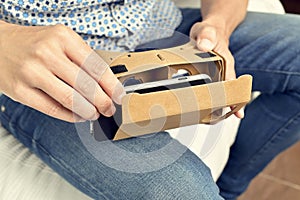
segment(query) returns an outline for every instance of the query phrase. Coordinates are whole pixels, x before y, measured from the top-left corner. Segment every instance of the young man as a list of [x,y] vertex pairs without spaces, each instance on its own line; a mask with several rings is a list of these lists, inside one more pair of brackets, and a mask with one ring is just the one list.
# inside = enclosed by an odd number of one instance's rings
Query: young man
[[[136,138],[115,142],[101,142],[94,149],[100,157],[96,158],[82,145],[82,140],[89,140],[88,123],[68,123],[96,119],[101,115],[110,116],[116,111],[113,102],[119,103],[124,93],[124,89],[102,59],[94,54],[92,48],[111,50],[135,49],[139,45],[161,37],[169,37],[168,31],[157,36],[152,34],[154,29],[176,30],[188,35],[197,42],[197,47],[203,51],[213,50],[224,56],[227,65],[226,80],[234,79],[236,75],[253,74],[253,89],[261,92],[260,96],[246,108],[246,117],[242,120],[236,141],[232,149],[228,164],[218,181],[222,196],[226,199],[234,199],[245,190],[251,179],[277,154],[298,140],[300,127],[299,118],[300,113],[299,76],[299,43],[297,43],[300,17],[292,15],[278,15],[251,13],[246,14],[247,1],[203,0],[201,10],[187,9],[179,10],[169,0],[153,1],[81,1],[8,1],[2,0],[0,11],[0,71],[0,89],[6,96],[1,96],[2,111],[0,118],[3,126],[68,181],[92,198],[101,199],[221,199],[206,167],[199,159],[183,146],[169,137],[167,133],[160,133],[147,138]],[[237,116],[243,118],[243,113],[238,111]],[[164,147],[172,144],[172,150]]]

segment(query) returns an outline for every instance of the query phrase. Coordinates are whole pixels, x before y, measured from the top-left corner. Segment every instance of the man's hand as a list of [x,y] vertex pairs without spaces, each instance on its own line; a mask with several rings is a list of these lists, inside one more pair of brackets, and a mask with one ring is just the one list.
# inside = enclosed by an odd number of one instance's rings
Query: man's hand
[[71,122],[96,119],[102,114],[106,116],[111,116],[115,111],[112,99],[117,103],[121,104],[121,98],[124,94],[124,90],[121,84],[111,71],[106,63],[74,32],[70,29],[62,25],[29,27],[14,25],[1,22],[0,27],[0,91],[15,100],[38,110],[50,116]]
[[[194,24],[190,32],[190,37],[196,41],[199,49],[203,51],[208,51],[213,50],[223,56],[225,60],[226,68],[226,72],[225,76],[226,80],[235,79],[236,77],[234,67],[234,59],[229,49],[229,38],[231,34],[240,23],[242,22],[246,15],[248,0],[229,0],[231,1],[223,0],[201,0],[201,12],[203,21]],[[244,117],[243,109],[234,114],[240,118]]]
[[[224,58],[226,66],[226,70],[225,79],[228,80],[236,79],[236,76],[234,66],[234,58],[231,53],[229,49],[229,36],[226,32],[225,29],[222,24],[216,21],[215,23],[213,22],[204,21],[202,22],[195,23],[191,29],[190,33],[190,37],[195,41],[196,41],[197,47],[201,50],[206,52],[209,51],[213,50]],[[243,118],[244,116],[244,112],[242,108],[241,110],[234,114],[239,118]]]
[[193,40],[195,40],[199,49],[206,52],[209,51],[213,50],[217,53],[224,57],[226,64],[226,80],[236,79],[236,77],[234,67],[234,59],[228,47],[229,45],[229,36],[227,36],[222,27],[218,27],[213,24],[211,24],[208,22],[197,22],[199,23],[195,23],[191,29],[190,35]]

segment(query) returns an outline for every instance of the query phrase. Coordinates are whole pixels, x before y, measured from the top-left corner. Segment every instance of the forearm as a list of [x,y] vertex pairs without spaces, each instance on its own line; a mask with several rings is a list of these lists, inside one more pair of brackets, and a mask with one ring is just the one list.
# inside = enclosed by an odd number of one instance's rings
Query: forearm
[[248,0],[202,0],[201,3],[201,11],[203,19],[203,21],[205,21],[211,24],[218,26],[218,27],[223,29],[225,33],[223,33],[229,37],[234,30],[243,20],[246,14],[247,4],[248,4]]

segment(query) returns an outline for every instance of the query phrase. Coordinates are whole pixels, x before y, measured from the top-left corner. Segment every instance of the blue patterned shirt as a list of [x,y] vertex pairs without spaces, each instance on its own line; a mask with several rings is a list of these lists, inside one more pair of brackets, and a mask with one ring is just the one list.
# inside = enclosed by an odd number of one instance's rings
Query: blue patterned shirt
[[0,0],[0,19],[10,23],[25,25],[46,25],[63,24],[71,28],[75,31],[94,49],[114,50],[132,50],[138,45],[156,39],[170,36],[173,30],[178,26],[181,21],[181,14],[174,4],[172,0],[80,0]]

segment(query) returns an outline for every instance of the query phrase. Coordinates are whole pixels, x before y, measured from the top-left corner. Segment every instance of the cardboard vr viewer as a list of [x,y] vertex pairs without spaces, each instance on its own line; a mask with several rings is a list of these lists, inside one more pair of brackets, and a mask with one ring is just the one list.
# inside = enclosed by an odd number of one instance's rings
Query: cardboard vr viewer
[[[228,117],[243,107],[249,102],[251,97],[252,77],[249,75],[243,75],[234,80],[225,81],[226,64],[221,56],[213,52],[205,53],[196,49],[193,43],[188,43],[184,45],[166,49],[154,50],[139,52],[121,53],[102,51],[96,51],[109,65],[122,84],[125,86],[127,93],[122,100],[122,106],[117,106],[116,114],[112,117],[108,118],[101,116],[98,121],[100,123],[94,123],[94,136],[96,140],[101,140],[108,139],[117,140],[144,135],[174,128],[197,124],[213,124]],[[225,107],[232,107],[231,111],[223,114]]]

